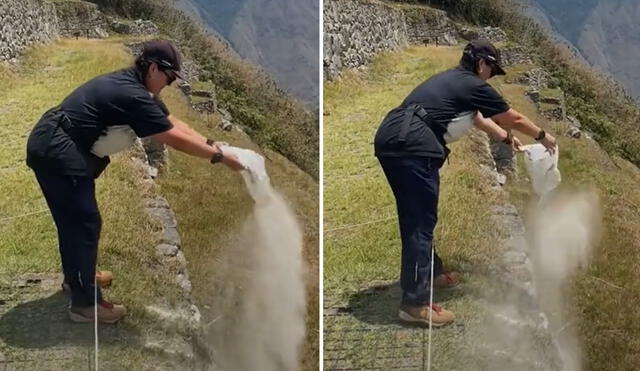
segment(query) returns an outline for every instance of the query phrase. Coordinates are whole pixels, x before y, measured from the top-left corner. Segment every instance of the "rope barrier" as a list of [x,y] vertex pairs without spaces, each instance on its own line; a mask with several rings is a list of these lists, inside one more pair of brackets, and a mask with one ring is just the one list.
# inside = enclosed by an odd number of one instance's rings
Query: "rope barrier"
[[7,221],[16,219],[21,218],[27,216],[39,214],[49,211],[48,207],[47,209],[43,209],[36,211],[23,214],[21,214],[9,217],[0,218],[0,223]]
[[95,346],[94,351],[95,365],[94,367],[95,371],[98,371],[98,323],[97,308],[98,304],[97,299],[97,279],[95,273],[94,275],[94,342]]
[[356,228],[361,226],[378,223],[395,219],[397,217],[394,216],[371,221],[362,223],[354,224],[349,224],[340,226],[335,228],[327,229],[324,232],[326,233],[340,230]]
[[431,350],[432,328],[433,302],[433,290],[434,268],[434,249],[431,245],[431,256],[430,289],[430,296],[429,317],[428,340],[428,346],[427,367],[427,371],[430,371],[431,367]]

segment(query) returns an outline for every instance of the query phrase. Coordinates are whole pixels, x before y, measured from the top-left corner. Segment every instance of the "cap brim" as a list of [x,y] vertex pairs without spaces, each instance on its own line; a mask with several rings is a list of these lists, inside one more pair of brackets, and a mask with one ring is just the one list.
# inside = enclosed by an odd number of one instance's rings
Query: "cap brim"
[[498,64],[494,64],[495,69],[496,67],[496,71],[495,75],[506,75],[506,71],[499,65]]
[[183,74],[182,72],[174,70],[171,71],[175,74],[175,76],[181,80],[186,81],[186,79]]

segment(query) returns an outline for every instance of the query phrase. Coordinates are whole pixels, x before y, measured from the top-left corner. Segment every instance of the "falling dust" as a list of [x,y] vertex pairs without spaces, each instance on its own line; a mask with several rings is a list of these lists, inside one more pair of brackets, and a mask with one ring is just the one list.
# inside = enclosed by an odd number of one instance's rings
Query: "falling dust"
[[572,322],[576,318],[571,316],[570,303],[567,287],[569,280],[579,267],[586,267],[600,238],[601,218],[598,196],[593,192],[587,191],[572,192],[560,190],[544,199],[538,206],[532,209],[527,225],[533,270],[533,280],[538,304],[548,321],[548,327],[559,354],[563,371],[580,371],[582,367],[582,353]]
[[560,174],[557,168],[558,153],[551,157],[540,144],[526,147],[525,163],[536,197],[530,204],[523,229],[520,218],[515,215],[515,225],[520,225],[509,239],[510,249],[505,255],[512,254],[510,258],[504,259],[508,268],[500,284],[493,288],[494,297],[490,299],[490,317],[486,324],[485,333],[490,355],[485,363],[488,369],[549,370],[582,371],[582,355],[579,341],[574,329],[575,325],[570,294],[570,282],[579,268],[587,266],[599,241],[601,224],[600,203],[595,192],[588,190],[572,190],[565,186],[560,187]]
[[291,371],[299,369],[300,353],[305,333],[306,300],[303,273],[302,253],[303,235],[295,216],[281,195],[271,187],[264,165],[264,159],[252,151],[224,146],[225,153],[234,152],[249,170],[242,173],[249,193],[255,201],[253,212],[245,222],[240,238],[225,251],[223,260],[218,263],[220,270],[213,289],[213,309],[218,315],[205,329],[214,354],[215,369],[239,371],[251,370],[278,371]]

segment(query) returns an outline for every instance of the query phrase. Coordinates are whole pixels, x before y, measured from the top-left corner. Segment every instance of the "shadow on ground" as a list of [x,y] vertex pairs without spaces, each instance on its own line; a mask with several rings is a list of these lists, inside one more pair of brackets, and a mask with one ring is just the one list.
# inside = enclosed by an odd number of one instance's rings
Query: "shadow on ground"
[[[0,371],[5,365],[12,369],[86,369],[93,357],[94,341],[94,328],[92,323],[82,324],[72,322],[68,317],[68,299],[59,288],[60,278],[54,275],[45,275],[39,274],[24,278],[14,279],[9,287],[0,287]],[[129,347],[141,347],[142,337],[138,329],[123,323],[115,325],[100,325],[99,330],[99,343],[101,348],[106,347],[117,349]]]
[[[396,282],[373,285],[370,287],[359,291],[355,293],[350,297],[348,306],[339,310],[350,314],[362,322],[373,325],[398,325],[405,326],[398,319],[398,311],[401,301],[402,292],[400,284],[397,280]],[[445,305],[448,301],[457,299],[465,295],[474,294],[468,290],[460,287],[434,292],[434,302]],[[410,328],[414,326],[407,326]]]
[[[94,346],[94,328],[92,324],[80,324],[71,322],[68,318],[67,309],[68,299],[61,291],[45,297],[21,303],[11,308],[0,317],[0,338],[7,346],[23,348],[39,348],[71,346]],[[125,329],[123,325],[101,326],[99,330],[100,344],[118,343],[123,336],[121,332],[126,331],[127,343],[135,342],[139,343],[140,334],[130,327]]]

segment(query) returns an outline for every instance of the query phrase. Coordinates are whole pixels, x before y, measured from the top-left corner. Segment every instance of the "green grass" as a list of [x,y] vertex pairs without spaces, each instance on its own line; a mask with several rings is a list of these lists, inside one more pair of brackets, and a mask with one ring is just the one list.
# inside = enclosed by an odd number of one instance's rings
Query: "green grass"
[[[395,201],[373,152],[372,139],[379,123],[390,108],[397,106],[408,92],[421,80],[452,65],[459,55],[459,48],[412,48],[402,52],[385,55],[376,60],[366,76],[348,73],[339,81],[325,84],[325,124],[324,128],[325,152],[324,166],[325,218],[325,288],[328,292],[353,289],[373,279],[396,279],[399,239],[396,222]],[[441,222],[436,234],[436,241],[442,248],[442,253],[454,266],[462,261],[473,262],[484,258],[477,252],[489,248],[490,241],[469,243],[473,235],[490,226],[486,221],[488,200],[483,198],[485,185],[474,176],[478,170],[472,154],[473,143],[464,141],[455,145],[450,162],[444,166],[442,184]],[[437,50],[440,58],[428,57]],[[355,226],[380,220],[379,223]],[[468,209],[462,205],[478,205]]]
[[[218,265],[222,259],[220,255],[227,247],[232,249],[243,222],[252,210],[253,202],[245,191],[245,186],[238,175],[221,166],[213,167],[207,162],[173,151],[170,157],[170,170],[159,178],[161,192],[168,200],[177,216],[183,246],[194,288],[194,296],[203,314],[203,323],[208,323],[216,318],[210,307],[217,298],[212,295],[215,281],[222,279]],[[256,150],[267,157],[267,170],[276,189],[283,193],[295,211],[304,229],[304,255],[307,274],[306,280],[308,297],[307,332],[302,363],[303,370],[314,370],[318,369],[319,347],[318,261],[319,257],[318,224],[318,183],[309,175],[280,155],[272,151],[263,151],[253,143],[249,137],[241,133],[216,130],[218,115],[206,116],[197,114],[184,106],[171,107],[174,114],[183,119],[197,130],[219,140],[228,142],[232,145]],[[166,95],[169,100],[185,99],[174,91]]]
[[[629,162],[617,156],[610,156],[593,141],[585,139],[576,140],[557,135],[560,151],[559,166],[563,179],[562,187],[570,189],[585,188],[595,189],[600,197],[603,209],[603,238],[588,269],[581,271],[574,277],[569,304],[568,317],[576,320],[585,357],[585,370],[633,370],[640,362],[640,356],[636,351],[640,346],[640,313],[636,305],[640,297],[640,283],[637,279],[638,271],[640,231],[638,224],[640,217],[640,192],[637,187],[640,177],[640,170]],[[528,182],[524,176],[511,178],[507,188],[515,205],[524,213],[531,194]],[[535,113],[528,113],[529,117],[551,129],[556,135],[566,131],[566,123],[556,124],[555,130],[547,120]],[[530,111],[530,101],[518,100],[511,103],[516,110]],[[520,162],[519,174],[524,174],[525,170]],[[613,286],[623,287],[618,289]]]
[[[397,366],[393,360],[380,361],[378,353],[400,344],[419,344],[424,341],[422,330],[398,329],[395,319],[399,297],[393,290],[371,291],[371,287],[396,281],[399,275],[400,241],[393,196],[373,152],[372,142],[375,131],[385,114],[399,103],[420,82],[435,73],[455,65],[461,52],[459,47],[413,47],[394,53],[384,54],[376,58],[366,73],[346,72],[340,80],[325,84],[324,97],[324,304],[328,311],[349,307],[349,314],[325,319],[325,361],[331,362],[334,357],[347,357],[350,367],[384,367]],[[488,183],[480,174],[476,144],[468,138],[453,145],[451,158],[442,171],[439,225],[436,231],[435,243],[448,269],[462,271],[469,284],[449,295],[437,294],[436,299],[459,316],[463,327],[454,326],[434,333],[434,365],[439,369],[459,369],[471,363],[476,345],[472,340],[472,328],[478,329],[484,309],[476,294],[490,285],[485,272],[489,263],[496,255],[496,239],[499,234],[490,216],[490,206],[498,202]],[[406,348],[390,355],[419,363],[422,354],[413,348]],[[340,331],[359,327],[378,329],[377,333]]]
[[[36,47],[28,51],[20,67],[14,70],[6,67],[0,90],[0,135],[9,139],[0,150],[2,174],[0,178],[0,216],[3,220],[0,224],[0,275],[5,290],[11,278],[27,273],[44,272],[54,273],[60,271],[56,230],[33,174],[24,161],[26,142],[29,131],[45,110],[57,104],[76,87],[94,76],[128,66],[131,60],[121,40],[90,41],[86,40],[73,41],[63,40],[47,46]],[[167,282],[163,269],[153,269],[158,266],[153,247],[158,238],[159,228],[142,210],[142,195],[154,193],[152,189],[145,189],[140,182],[141,175],[124,154],[116,157],[104,176],[96,182],[97,196],[104,221],[99,253],[99,268],[113,270],[115,277],[114,286],[105,292],[106,298],[127,304],[130,313],[124,321],[123,329],[137,329],[143,333],[151,329],[150,322],[145,319],[144,306],[156,298],[165,296],[172,302],[178,290],[174,282]],[[106,354],[120,354],[123,358],[114,365],[131,360],[144,364],[145,358],[138,350],[105,344],[103,348]],[[40,212],[31,216],[18,216],[33,212]],[[139,269],[143,265],[150,269]]]
[[[214,267],[222,244],[231,242],[231,237],[253,206],[238,175],[221,166],[213,167],[206,161],[192,158],[172,151],[170,168],[158,181],[159,187],[149,188],[140,182],[141,175],[129,159],[132,153],[123,153],[112,158],[112,163],[97,183],[98,199],[103,218],[103,229],[99,253],[99,268],[113,270],[115,278],[113,287],[106,291],[106,298],[126,304],[130,312],[111,337],[114,341],[101,344],[102,366],[108,369],[143,369],[155,364],[157,356],[142,351],[137,339],[157,329],[158,324],[145,316],[144,306],[163,298],[171,302],[177,299],[177,288],[173,276],[157,264],[154,248],[159,236],[159,227],[143,212],[141,195],[160,194],[168,198],[177,216],[185,254],[188,261],[196,302],[203,305],[210,297],[206,284],[217,277]],[[19,68],[0,65],[0,135],[6,139],[0,150],[0,296],[14,297],[14,290],[8,285],[13,277],[32,272],[60,272],[56,231],[32,172],[24,163],[26,140],[32,126],[47,109],[57,104],[76,87],[94,76],[128,66],[133,61],[123,43],[129,39],[116,38],[104,40],[63,40],[50,45],[30,48]],[[293,205],[305,228],[305,259],[307,263],[308,311],[308,328],[303,360],[304,370],[318,369],[318,182],[278,154],[268,151],[268,168],[275,184]],[[186,98],[173,86],[163,92],[163,98],[174,115],[183,119],[208,136],[244,147],[259,149],[249,138],[239,133],[227,133],[216,129],[220,117],[199,115],[188,107]],[[7,357],[37,357],[29,350],[10,346],[0,341],[0,351]],[[86,327],[83,337],[92,345],[91,327]],[[43,211],[32,216],[9,219],[19,214]],[[203,307],[203,322],[208,321],[207,309]]]
[[[399,271],[400,243],[393,197],[373,153],[372,143],[375,130],[387,111],[396,106],[413,87],[429,76],[456,63],[460,52],[458,48],[413,47],[397,52],[384,54],[375,59],[366,73],[346,72],[343,78],[324,85],[324,188],[325,216],[324,268],[325,308],[329,311],[348,309],[344,314],[325,320],[325,355],[346,357],[356,367],[397,366],[397,363],[382,363],[370,349],[384,351],[389,345],[424,344],[421,335],[394,327],[399,294],[371,288],[378,284],[396,282]],[[640,195],[637,185],[640,180],[640,170],[621,158],[609,155],[590,140],[565,138],[566,123],[549,121],[540,116],[534,104],[525,96],[526,86],[510,84],[510,76],[496,78],[491,82],[507,99],[512,106],[558,137],[563,187],[594,187],[600,195],[604,211],[604,235],[592,264],[574,277],[567,303],[567,312],[578,330],[585,357],[585,370],[633,370],[639,363],[640,312],[636,308],[640,293],[638,274],[640,230],[638,226]],[[465,292],[439,298],[445,307],[454,311],[467,330],[462,336],[454,330],[440,330],[434,333],[434,366],[438,369],[468,369],[472,363],[479,369],[482,362],[469,356],[484,339],[471,331],[484,310],[472,297],[487,288],[486,266],[496,252],[493,248],[494,228],[487,216],[489,206],[496,201],[477,175],[478,166],[475,145],[466,139],[453,145],[451,163],[443,167],[438,226],[435,241],[449,268],[463,270]],[[520,158],[518,174],[511,176],[507,188],[510,200],[523,214],[532,194]],[[367,332],[352,336],[343,329],[390,329],[375,336]],[[412,347],[396,351],[408,360],[419,356]],[[532,66],[523,66],[515,71],[521,73]],[[532,143],[531,139],[521,137],[524,143]]]

